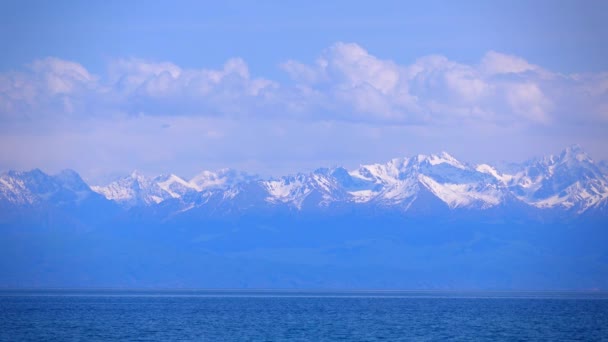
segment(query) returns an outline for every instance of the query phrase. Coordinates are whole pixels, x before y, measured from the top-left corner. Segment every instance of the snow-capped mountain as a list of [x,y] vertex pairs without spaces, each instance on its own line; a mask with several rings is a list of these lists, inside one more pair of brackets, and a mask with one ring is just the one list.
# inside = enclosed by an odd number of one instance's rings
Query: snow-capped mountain
[[507,187],[520,200],[530,205],[540,208],[554,208],[559,207],[580,212],[596,206],[608,198],[608,178],[598,165],[578,146],[574,145],[567,148],[558,155],[552,155],[529,161],[520,165],[518,170],[510,174],[502,174],[497,171],[493,172],[494,177]]
[[173,174],[165,175],[158,176],[153,179],[151,183],[157,185],[161,189],[167,193],[172,198],[180,198],[188,193],[195,192],[199,189],[192,184]]
[[51,203],[56,206],[60,207],[67,206],[77,206],[88,200],[98,200],[104,198],[89,187],[75,171],[71,170],[64,170],[57,174],[50,176],[38,169],[25,172],[10,171],[0,175],[0,203],[16,205],[24,205],[28,206],[43,203]]
[[418,195],[422,192],[429,192],[444,202],[450,208],[469,207],[487,208],[499,204],[505,188],[492,177],[477,171],[444,152],[439,155],[420,155],[410,158],[394,159],[385,164],[376,164],[362,165],[357,169],[349,171],[341,167],[318,169],[310,173],[300,173],[268,180],[259,180],[259,184],[266,192],[265,201],[271,204],[282,204],[301,209],[309,207],[327,207],[333,203],[380,205],[386,207],[394,206],[406,210],[415,201],[420,199]]
[[[12,171],[0,175],[0,197],[4,202],[11,203],[18,205],[26,205],[35,203],[37,199],[35,195],[29,190],[21,176],[23,174]],[[36,171],[34,170],[30,172]]]
[[136,171],[134,171],[128,176],[113,182],[106,186],[92,186],[91,189],[96,192],[101,194],[110,200],[115,201],[124,205],[131,206],[157,204],[169,198],[173,198],[171,189],[171,185],[175,183],[171,177],[167,177],[159,176],[159,182],[147,177]]
[[204,171],[188,181],[172,174],[149,178],[137,172],[104,186],[89,186],[73,171],[65,171],[51,177],[36,169],[28,172],[10,172],[0,175],[0,200],[15,205],[33,205],[40,202],[62,203],[67,200],[75,202],[96,193],[127,208],[154,206],[175,198],[173,206],[177,213],[199,208],[214,212],[227,211],[241,211],[248,208],[285,207],[301,210],[313,208],[329,208],[333,205],[372,206],[407,211],[415,205],[441,205],[449,210],[466,209],[484,210],[517,202],[530,208],[543,209],[549,208],[582,213],[592,208],[606,207],[608,200],[608,178],[604,164],[596,164],[579,146],[571,146],[559,154],[535,159],[503,169],[486,164],[470,165],[446,153],[392,159],[386,163],[367,164],[350,171],[340,167],[318,169],[314,171],[264,180],[248,174],[229,169],[220,170],[216,172]]
[[247,173],[227,168],[223,168],[215,172],[209,171],[204,171],[193,177],[188,183],[199,192],[204,190],[213,189],[223,189],[228,188],[237,184],[249,181],[257,180],[258,176],[247,174]]
[[500,203],[504,190],[494,179],[457,160],[444,151],[439,155],[418,155],[410,158],[394,159],[386,164],[364,165],[348,174],[359,182],[350,192],[355,202],[378,202],[388,205],[400,204],[407,206],[411,205],[417,198],[418,193],[423,190],[428,191],[452,208],[465,207],[489,208]]
[[105,186],[92,186],[91,189],[105,196],[107,199],[115,201],[129,207],[140,205],[148,205],[157,204],[172,198],[182,198],[187,194],[219,189],[225,190],[242,182],[255,179],[255,177],[247,174],[230,169],[223,169],[216,172],[204,171],[187,181],[173,174],[165,175],[161,175],[153,178],[147,177],[137,171],[132,172],[129,176],[117,180]]
[[279,203],[288,204],[300,209],[306,204],[317,206],[326,206],[333,202],[348,200],[348,196],[340,179],[335,176],[343,169],[339,168],[333,169],[322,168],[308,174],[302,173],[261,182],[262,186],[267,192],[266,201],[270,203]]

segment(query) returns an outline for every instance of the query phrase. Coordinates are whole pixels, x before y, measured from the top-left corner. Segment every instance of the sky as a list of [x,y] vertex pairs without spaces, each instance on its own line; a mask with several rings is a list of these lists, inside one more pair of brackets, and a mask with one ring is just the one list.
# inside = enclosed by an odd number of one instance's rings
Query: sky
[[384,162],[392,158],[445,151],[466,162],[518,161],[558,152],[570,144],[579,144],[597,161],[608,157],[608,1],[376,1],[370,2],[336,1],[313,4],[302,1],[209,2],[189,1],[8,1],[0,2],[0,152],[0,170],[40,168],[51,173],[70,167],[94,183],[138,170],[149,175],[173,172],[187,179],[202,171],[229,167],[269,176],[340,165],[351,168],[364,163]]

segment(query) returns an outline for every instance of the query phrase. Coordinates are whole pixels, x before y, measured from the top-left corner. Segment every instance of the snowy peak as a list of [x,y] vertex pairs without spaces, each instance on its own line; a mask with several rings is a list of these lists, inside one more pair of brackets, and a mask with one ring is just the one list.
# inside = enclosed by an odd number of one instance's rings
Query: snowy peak
[[287,203],[297,208],[301,209],[305,203],[320,206],[326,206],[333,202],[344,199],[345,193],[343,189],[343,183],[347,184],[352,181],[349,174],[345,169],[341,168],[330,169],[326,168],[322,168],[308,174],[299,173],[295,175],[287,176],[260,182],[268,193],[266,200],[271,203]]
[[560,156],[559,156],[562,162],[569,162],[575,160],[579,162],[592,162],[591,158],[585,153],[579,145],[571,145],[565,149],[561,152]]
[[350,173],[352,177],[360,180],[358,188],[350,192],[355,202],[364,202],[377,203],[385,205],[398,205],[407,207],[413,203],[421,189],[425,189],[440,199],[451,208],[467,206],[473,206],[486,209],[499,203],[503,195],[503,191],[492,176],[471,168],[447,153],[443,152],[438,155],[426,155],[420,154],[410,158],[394,159],[385,164],[362,165],[356,170]]
[[550,208],[559,207],[583,212],[597,205],[608,197],[608,181],[605,174],[579,146],[574,145],[565,149],[558,155],[552,155],[539,159],[528,161],[521,166],[519,171],[514,174],[509,184],[510,190],[521,200],[531,205],[541,208]]
[[398,159],[394,159],[386,164],[377,164],[361,165],[358,169],[348,173],[353,177],[365,182],[373,184],[390,184],[396,182],[400,177],[400,171],[403,166],[403,160]]
[[109,199],[120,203],[127,206],[148,205],[153,203],[157,204],[172,197],[170,193],[164,190],[153,180],[134,170],[129,176],[117,180],[105,186],[91,186],[92,190],[97,192]]
[[60,206],[78,205],[84,201],[92,197],[97,196],[74,170],[64,170],[55,175],[49,175],[38,169],[33,170],[24,172],[10,171],[0,176],[0,202],[15,205],[32,205],[44,202],[48,202]]
[[180,198],[186,194],[192,192],[198,191],[198,188],[192,184],[173,174],[163,175],[154,178],[153,181],[155,183],[163,190],[169,194],[173,198]]
[[139,205],[151,205],[160,203],[168,199],[180,199],[189,194],[218,189],[227,189],[241,183],[255,178],[255,177],[245,173],[230,169],[223,169],[216,172],[204,171],[187,181],[174,174],[162,175],[152,178],[148,178],[138,171],[134,171],[128,176],[117,180],[105,186],[92,186],[93,190],[103,195],[108,199],[118,202],[128,207]]
[[147,178],[139,171],[135,169],[136,170],[133,170],[129,176],[131,178],[137,180],[142,180]]
[[500,204],[504,195],[504,191],[498,186],[494,184],[489,184],[480,182],[464,183],[439,183],[434,179],[422,174],[419,177],[420,182],[430,191],[439,198],[451,208],[472,207],[480,209],[486,209]]
[[36,202],[37,200],[36,196],[27,188],[24,181],[13,172],[1,174],[0,177],[0,202],[16,205],[30,205]]
[[420,156],[416,157],[420,165],[417,178],[422,185],[429,191],[444,202],[450,208],[469,208],[486,209],[497,205],[501,203],[505,191],[500,182],[492,172],[493,168],[487,165],[475,168],[471,167],[445,152],[438,155]]
[[460,169],[467,169],[467,166],[466,166],[455,158],[446,152],[441,152],[439,155],[433,154],[427,156],[422,154],[416,156],[416,161],[421,164],[423,163],[427,163],[433,166],[444,164]]
[[512,180],[513,176],[512,176],[508,174],[502,173],[492,166],[491,166],[487,164],[480,164],[476,166],[475,170],[478,172],[490,175],[503,184],[507,184],[508,182]]
[[209,171],[204,171],[192,178],[189,182],[190,185],[198,191],[201,191],[211,189],[225,189],[242,182],[256,180],[257,176],[231,169],[225,168],[226,169],[221,169],[215,172]]

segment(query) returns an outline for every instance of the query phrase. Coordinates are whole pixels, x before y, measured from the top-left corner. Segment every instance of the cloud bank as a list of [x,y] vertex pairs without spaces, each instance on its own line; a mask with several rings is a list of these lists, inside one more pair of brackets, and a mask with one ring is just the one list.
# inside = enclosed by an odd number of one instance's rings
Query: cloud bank
[[50,57],[34,61],[22,69],[0,73],[0,138],[3,168],[45,166],[40,164],[71,166],[87,169],[99,168],[99,159],[83,156],[92,151],[102,157],[107,167],[148,165],[155,170],[167,163],[181,162],[186,173],[200,170],[188,158],[215,162],[214,166],[236,166],[229,161],[268,164],[282,173],[289,167],[277,168],[276,164],[307,160],[313,163],[330,160],[370,161],[403,153],[406,145],[411,153],[459,145],[449,152],[476,150],[485,152],[472,157],[487,158],[487,153],[505,152],[499,148],[479,147],[494,137],[510,138],[521,156],[533,140],[536,146],[559,148],[573,142],[594,144],[597,151],[608,142],[601,132],[608,127],[608,73],[564,74],[548,70],[519,57],[490,50],[475,64],[461,63],[440,55],[424,56],[407,65],[376,57],[357,44],[337,43],[324,50],[313,62],[288,60],[278,66],[289,76],[282,82],[252,75],[245,61],[238,58],[230,59],[217,69],[187,69],[170,62],[156,62],[132,58],[111,61],[103,74],[95,75],[78,63]]
[[153,62],[137,59],[114,60],[103,75],[93,75],[81,64],[50,57],[32,62],[21,71],[0,73],[0,115],[4,121],[33,120],[51,117],[101,117],[118,113],[133,116],[141,115],[270,118],[286,118],[302,120],[331,120],[403,125],[436,124],[477,121],[510,124],[595,123],[608,121],[608,73],[566,75],[546,70],[519,57],[489,50],[476,65],[459,63],[439,55],[424,56],[408,66],[374,56],[357,44],[337,43],[322,52],[316,61],[309,64],[292,60],[279,65],[289,76],[291,81],[284,84],[260,77],[252,77],[245,61],[237,58],[228,60],[220,69],[185,69],[169,62]]

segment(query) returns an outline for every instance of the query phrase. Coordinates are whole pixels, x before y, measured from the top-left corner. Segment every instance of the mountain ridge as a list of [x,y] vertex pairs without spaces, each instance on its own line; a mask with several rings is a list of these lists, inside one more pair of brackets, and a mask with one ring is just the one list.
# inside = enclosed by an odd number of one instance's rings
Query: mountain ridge
[[608,200],[608,176],[602,163],[595,163],[579,146],[573,145],[558,154],[529,160],[511,167],[511,171],[502,171],[497,167],[484,163],[474,165],[460,161],[446,152],[427,155],[420,154],[410,157],[394,158],[385,163],[363,164],[351,171],[342,167],[320,168],[308,173],[301,173],[265,179],[240,171],[229,169],[201,172],[188,181],[172,173],[149,178],[136,171],[104,186],[86,184],[74,170],[65,170],[52,177],[37,169],[25,172],[8,171],[0,176],[0,201],[7,205],[34,205],[39,202],[69,202],[98,194],[126,209],[144,206],[157,206],[166,201],[174,200],[174,214],[213,205],[216,212],[226,207],[235,210],[267,206],[286,206],[299,210],[308,210],[314,207],[326,208],[340,204],[356,206],[368,205],[393,208],[405,212],[417,201],[424,200],[418,196],[424,192],[430,193],[425,200],[432,196],[444,203],[450,209],[484,210],[517,201],[536,209],[556,209],[581,214],[591,209],[605,207]]

